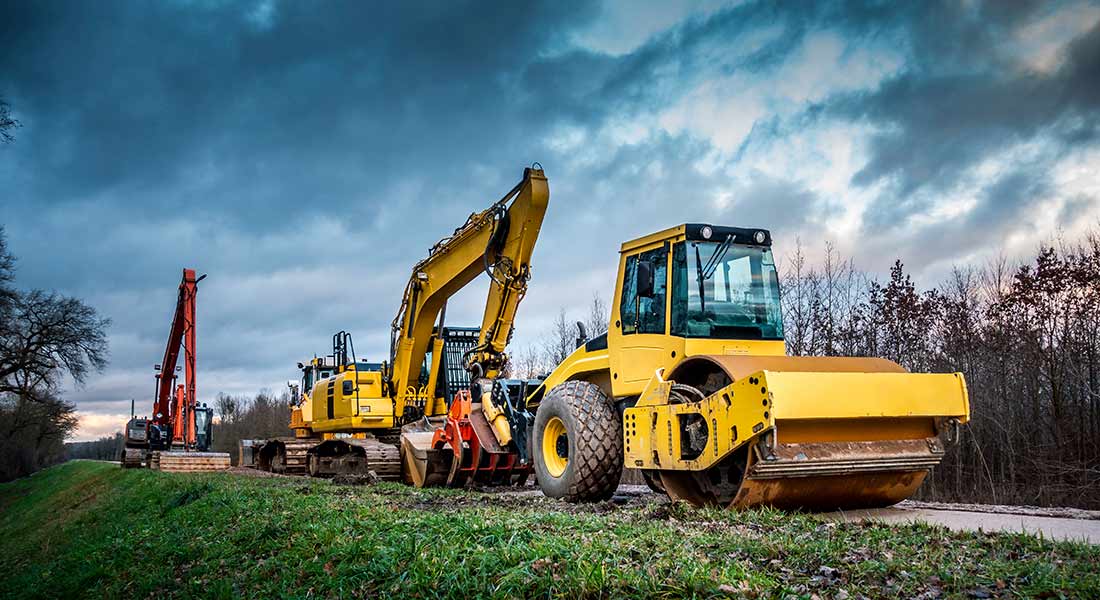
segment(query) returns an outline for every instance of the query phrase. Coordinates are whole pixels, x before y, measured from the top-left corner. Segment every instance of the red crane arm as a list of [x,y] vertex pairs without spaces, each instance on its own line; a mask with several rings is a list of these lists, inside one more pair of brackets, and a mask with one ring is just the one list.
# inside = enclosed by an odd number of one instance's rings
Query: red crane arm
[[[195,326],[197,282],[194,269],[184,269],[176,307],[163,360],[160,365],[160,371],[157,375],[157,395],[155,399],[154,422],[164,427],[172,429],[172,443],[192,443],[193,430],[189,431],[183,426],[183,420],[175,415],[181,408],[186,410],[194,406],[196,387],[195,367],[196,345]],[[173,402],[175,375],[181,344],[184,352],[184,367],[185,375],[183,402]]]

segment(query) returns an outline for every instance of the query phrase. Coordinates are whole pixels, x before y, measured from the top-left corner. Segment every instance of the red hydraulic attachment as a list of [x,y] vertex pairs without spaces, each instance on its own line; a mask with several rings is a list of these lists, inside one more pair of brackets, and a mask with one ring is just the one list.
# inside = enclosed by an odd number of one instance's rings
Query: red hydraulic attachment
[[[155,411],[153,421],[162,427],[171,431],[171,447],[193,448],[196,443],[196,435],[194,414],[196,394],[196,304],[197,284],[205,275],[196,279],[194,269],[184,269],[176,307],[164,356],[156,374],[157,392],[155,400]],[[176,385],[176,369],[182,344],[184,357],[184,384]]]
[[501,447],[480,407],[473,404],[469,390],[462,390],[457,392],[451,405],[445,423],[434,433],[431,447],[436,450],[449,450],[453,457],[446,483],[447,487],[459,487],[470,481],[483,484],[509,484],[522,485],[533,470],[530,464],[520,464],[518,454],[506,448]]

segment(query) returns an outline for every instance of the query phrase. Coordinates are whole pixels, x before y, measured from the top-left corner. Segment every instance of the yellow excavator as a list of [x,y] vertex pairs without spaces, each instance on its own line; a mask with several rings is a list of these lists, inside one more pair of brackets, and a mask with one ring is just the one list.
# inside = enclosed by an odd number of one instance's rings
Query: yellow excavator
[[687,223],[622,244],[608,333],[584,342],[526,397],[527,408],[535,413],[532,441],[535,471],[542,491],[552,497],[581,502],[609,498],[618,484],[624,468],[639,469],[649,486],[692,504],[743,507],[766,505],[791,509],[824,510],[891,505],[912,495],[943,455],[945,442],[957,437],[958,426],[970,418],[967,391],[962,374],[914,374],[887,360],[876,358],[787,357],[785,351],[779,283],[768,230]]
[[[505,348],[512,335],[515,316],[531,275],[531,258],[549,200],[549,184],[540,166],[525,169],[522,180],[496,203],[470,216],[454,233],[435,244],[413,268],[391,327],[390,354],[386,362],[374,364],[358,360],[350,334],[341,331],[333,337],[333,354],[303,364],[298,406],[293,409],[290,426],[295,437],[269,440],[256,445],[255,464],[259,469],[324,477],[340,475],[369,476],[384,480],[403,480],[416,485],[461,485],[469,481],[488,483],[515,483],[525,480],[532,470],[527,454],[531,415],[522,407],[527,383],[500,378],[507,361]],[[446,327],[446,301],[484,272],[491,278],[480,328]]]

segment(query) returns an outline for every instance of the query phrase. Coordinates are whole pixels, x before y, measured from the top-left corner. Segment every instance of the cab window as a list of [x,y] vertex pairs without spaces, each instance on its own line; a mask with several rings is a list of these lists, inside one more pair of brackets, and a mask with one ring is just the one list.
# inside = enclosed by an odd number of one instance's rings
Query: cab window
[[[620,302],[620,315],[623,334],[643,333],[665,334],[665,306],[667,279],[667,249],[663,247],[627,257],[624,269],[623,290]],[[652,288],[639,294],[639,263],[651,273]]]
[[624,270],[622,295],[620,306],[620,312],[623,334],[637,333],[637,312],[636,277],[637,255],[627,257]]

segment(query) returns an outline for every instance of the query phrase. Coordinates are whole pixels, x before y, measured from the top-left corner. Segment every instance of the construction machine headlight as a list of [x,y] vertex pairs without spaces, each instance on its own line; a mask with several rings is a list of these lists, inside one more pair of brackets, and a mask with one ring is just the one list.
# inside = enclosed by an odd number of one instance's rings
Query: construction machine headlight
[[703,238],[709,240],[713,234],[713,229],[709,226],[703,226],[700,231]]
[[766,236],[765,232],[761,231],[757,231],[754,235],[754,239],[758,244],[762,244],[766,241]]

